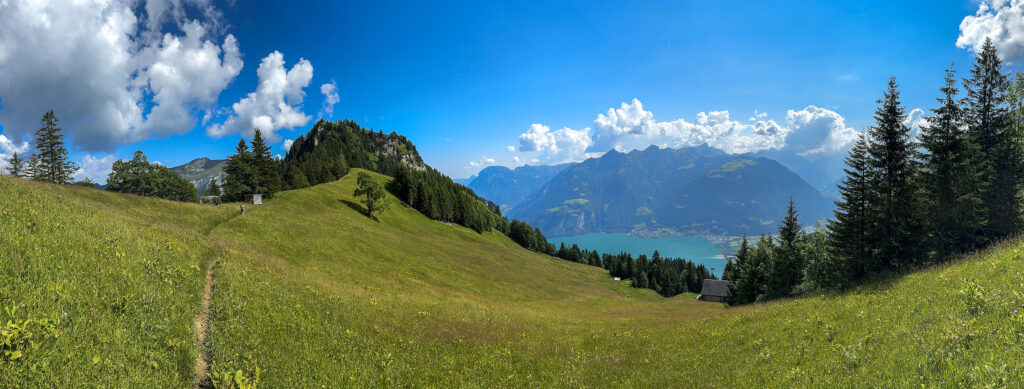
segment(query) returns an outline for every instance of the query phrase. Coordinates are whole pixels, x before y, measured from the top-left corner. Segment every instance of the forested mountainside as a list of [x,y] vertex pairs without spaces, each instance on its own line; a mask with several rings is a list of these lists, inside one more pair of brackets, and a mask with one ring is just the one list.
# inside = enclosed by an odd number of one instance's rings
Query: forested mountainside
[[474,190],[478,195],[497,204],[503,211],[507,211],[515,207],[535,191],[549,182],[553,177],[573,164],[561,164],[536,166],[526,165],[512,169],[502,166],[490,166],[485,168],[469,181],[463,184]]
[[223,169],[226,160],[222,159],[218,160],[213,160],[204,157],[195,159],[185,164],[170,168],[170,170],[185,179],[193,183],[196,187],[198,193],[203,194],[215,181],[219,185],[223,185],[223,180],[225,175]]
[[757,234],[771,230],[784,215],[789,197],[793,198],[803,220],[810,222],[830,217],[831,201],[796,174],[770,159],[728,154],[707,146],[676,149],[662,149],[652,146],[647,149],[623,153],[612,150],[599,158],[590,159],[567,168],[509,212],[509,216],[523,220],[537,226],[551,237],[596,232],[627,232],[673,234]]

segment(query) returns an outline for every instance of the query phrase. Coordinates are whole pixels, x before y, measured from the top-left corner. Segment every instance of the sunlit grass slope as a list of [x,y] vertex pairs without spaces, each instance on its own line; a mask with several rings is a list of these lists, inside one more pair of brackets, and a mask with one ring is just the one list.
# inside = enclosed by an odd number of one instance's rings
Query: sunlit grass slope
[[191,383],[196,348],[191,323],[199,310],[205,266],[217,258],[208,345],[217,377],[238,371],[268,387],[449,387],[453,386],[688,387],[935,387],[1021,386],[1024,379],[1024,263],[1017,240],[954,264],[882,281],[839,295],[816,296],[748,307],[725,309],[684,295],[669,299],[610,280],[602,270],[530,253],[497,233],[481,234],[430,220],[397,202],[376,221],[363,215],[354,197],[355,171],[340,181],[284,193],[238,217],[236,206],[203,207],[0,178],[0,306],[18,310],[0,313],[0,324],[31,318],[36,329],[19,359],[0,363],[0,386],[46,386],[181,387]]
[[199,308],[206,264],[219,250],[202,238],[215,224],[235,215],[224,210],[131,196],[118,195],[90,189],[42,184],[0,176],[0,350],[0,387],[71,387],[88,386],[127,387],[190,386],[196,351],[192,322]]
[[304,190],[281,193],[276,199],[220,226],[213,236],[230,244],[231,252],[218,268],[213,302],[211,348],[216,371],[244,370],[251,377],[259,367],[262,381],[275,386],[287,382],[297,387],[377,384],[446,386],[476,384],[486,386],[528,382],[552,384],[613,383],[625,380],[646,381],[659,377],[679,377],[680,371],[661,371],[660,362],[649,359],[651,346],[670,331],[651,332],[640,328],[662,328],[722,310],[721,306],[696,302],[691,294],[668,300],[610,279],[606,271],[528,252],[499,233],[478,234],[468,229],[432,221],[391,198],[392,207],[376,221],[365,216],[353,195],[356,173],[351,173],[342,180]]

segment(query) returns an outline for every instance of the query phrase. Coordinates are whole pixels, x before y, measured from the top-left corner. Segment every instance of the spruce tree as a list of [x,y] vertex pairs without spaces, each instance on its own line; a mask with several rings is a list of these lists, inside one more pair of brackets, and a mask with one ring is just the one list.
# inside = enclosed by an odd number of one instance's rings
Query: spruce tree
[[257,186],[257,179],[256,170],[253,164],[253,159],[248,147],[244,139],[241,139],[236,147],[236,153],[229,157],[224,167],[224,171],[226,175],[223,188],[225,201],[242,201],[247,194],[253,194]]
[[270,152],[270,146],[267,145],[262,135],[261,130],[257,128],[254,132],[254,136],[251,143],[253,164],[257,175],[257,185],[254,189],[254,193],[262,193],[269,198],[281,189],[281,179],[277,164],[274,160]]
[[779,235],[779,243],[776,247],[777,251],[769,265],[769,283],[766,290],[766,299],[774,299],[791,295],[794,288],[802,282],[803,274],[803,263],[798,246],[798,241],[801,228],[793,200],[790,199],[787,209],[787,213],[783,221],[778,227]]
[[996,239],[1007,236],[1016,231],[1019,214],[1019,181],[1014,177],[1020,174],[1019,153],[1015,152],[1015,139],[1004,133],[1008,123],[1006,104],[1007,92],[1007,78],[1002,72],[1002,62],[991,39],[986,38],[982,48],[982,52],[978,54],[970,78],[964,80],[964,86],[967,93],[964,104],[971,140],[977,145],[976,166],[980,169],[981,185],[980,197],[985,211],[986,222],[984,232],[988,239]]
[[58,126],[58,120],[53,111],[51,110],[44,114],[41,120],[41,128],[35,132],[35,137],[34,141],[37,152],[34,156],[33,179],[41,181],[63,184],[71,183],[71,174],[78,168],[68,159],[68,151],[64,144],[64,136]]
[[928,118],[929,125],[923,128],[920,137],[924,152],[922,156],[922,180],[924,199],[924,208],[929,209],[926,220],[937,259],[942,260],[956,253],[971,249],[975,245],[974,237],[981,227],[981,199],[977,196],[978,178],[972,159],[977,155],[977,150],[964,131],[964,114],[958,103],[955,72],[952,68],[946,71],[945,84],[941,89],[942,97],[937,98],[940,106],[931,110],[934,115]]
[[860,277],[865,274],[872,259],[868,241],[869,232],[874,227],[872,215],[869,209],[871,192],[871,174],[867,152],[869,140],[865,131],[855,143],[845,161],[847,166],[844,170],[846,176],[838,187],[841,199],[835,202],[834,219],[829,221],[833,251],[836,256],[844,259],[843,274],[832,275],[836,278],[845,278],[845,276]]
[[895,78],[891,78],[888,87],[875,112],[875,125],[869,128],[871,142],[868,147],[869,163],[873,171],[872,188],[875,195],[870,197],[870,213],[877,215],[869,242],[875,251],[876,265],[884,269],[904,268],[917,262],[922,242],[920,225],[916,219],[915,198],[917,194],[913,178],[915,166],[914,155],[915,149],[910,137],[910,128],[904,124],[905,111],[900,101],[900,93]]
[[25,161],[19,157],[18,153],[15,151],[9,161],[10,166],[7,169],[8,173],[13,176],[18,178],[25,177]]

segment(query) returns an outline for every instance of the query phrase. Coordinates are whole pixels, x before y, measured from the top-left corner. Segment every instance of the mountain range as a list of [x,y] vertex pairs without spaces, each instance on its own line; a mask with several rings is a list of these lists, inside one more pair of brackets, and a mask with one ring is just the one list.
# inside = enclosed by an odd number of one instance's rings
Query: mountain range
[[[600,157],[573,164],[544,167],[523,167],[515,169],[496,167],[485,169],[468,186],[479,195],[501,205],[507,216],[525,221],[540,228],[547,236],[563,236],[590,233],[631,233],[648,235],[755,234],[772,231],[784,215],[788,201],[792,198],[805,225],[831,216],[832,200],[791,170],[772,159],[750,155],[733,155],[708,146],[674,149],[651,147],[624,153],[612,150]],[[541,184],[547,174],[553,175]]]
[[525,165],[512,169],[502,166],[489,166],[480,171],[477,176],[471,177],[468,183],[462,183],[472,189],[477,195],[489,200],[500,206],[502,211],[506,212],[523,201],[530,195],[572,164],[535,166]]
[[190,181],[195,185],[199,194],[201,194],[215,182],[222,185],[225,176],[223,169],[226,159],[213,160],[204,157],[195,159],[185,164],[179,166],[171,167],[170,170],[185,179]]

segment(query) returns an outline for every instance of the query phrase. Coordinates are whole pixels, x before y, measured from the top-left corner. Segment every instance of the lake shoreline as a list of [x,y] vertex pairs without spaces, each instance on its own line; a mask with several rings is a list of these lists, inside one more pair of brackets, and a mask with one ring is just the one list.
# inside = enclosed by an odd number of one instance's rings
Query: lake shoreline
[[701,264],[708,268],[713,274],[720,275],[728,259],[733,256],[734,251],[729,245],[735,238],[719,235],[694,235],[670,234],[642,235],[627,233],[595,233],[579,235],[548,238],[551,242],[557,246],[564,243],[569,246],[576,243],[580,248],[613,255],[625,252],[634,256],[645,255],[649,257],[656,251],[664,258],[679,258],[692,261],[696,264]]

